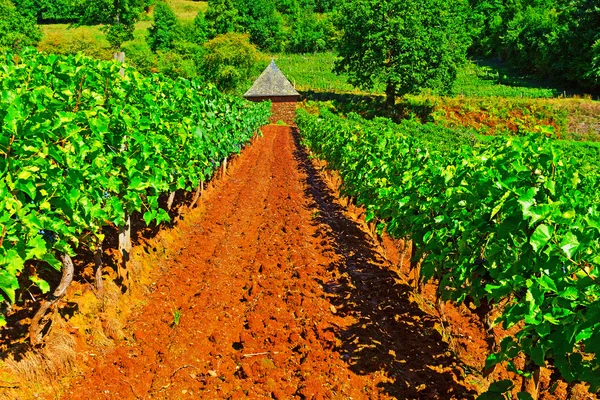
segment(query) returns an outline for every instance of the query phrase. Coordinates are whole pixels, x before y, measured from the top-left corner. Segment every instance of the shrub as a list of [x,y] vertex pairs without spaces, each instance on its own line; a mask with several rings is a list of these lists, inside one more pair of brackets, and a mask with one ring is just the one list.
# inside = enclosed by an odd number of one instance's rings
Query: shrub
[[209,34],[209,38],[213,38],[217,35],[232,32],[234,31],[238,15],[238,11],[234,5],[233,0],[212,0],[208,2],[208,7],[205,16],[207,22]]
[[194,61],[190,59],[187,59],[180,54],[174,51],[170,51],[166,52],[160,52],[157,54],[156,71],[174,79],[181,77],[189,79],[197,77],[198,73],[197,67]]
[[167,51],[173,48],[173,44],[177,28],[177,19],[173,11],[168,4],[162,2],[158,2],[155,7],[154,12],[154,21],[152,26],[148,30],[147,42],[151,50],[155,52],[160,50]]
[[258,70],[261,57],[255,46],[249,42],[249,36],[245,34],[229,33],[220,35],[209,41],[204,46],[206,53],[204,57],[205,72],[207,80],[212,80],[222,91],[232,91],[249,81],[249,78]]
[[10,0],[0,0],[0,47],[5,47],[13,49],[20,49],[27,46],[34,46],[42,39],[42,34],[32,18],[21,15],[17,10]]
[[141,72],[145,74],[157,71],[156,62],[156,55],[152,52],[148,46],[142,43],[131,43],[123,47],[126,55],[126,63],[130,64],[135,67]]
[[47,34],[37,47],[39,51],[47,53],[70,55],[79,53],[80,52],[90,57],[97,59],[108,60],[112,59],[113,52],[99,44],[96,38],[86,32],[74,32],[69,35],[63,35],[56,33]]

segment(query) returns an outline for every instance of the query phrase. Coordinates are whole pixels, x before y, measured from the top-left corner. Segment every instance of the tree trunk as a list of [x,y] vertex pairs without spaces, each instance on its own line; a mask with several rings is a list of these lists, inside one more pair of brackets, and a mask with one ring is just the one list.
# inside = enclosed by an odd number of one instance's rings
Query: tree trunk
[[396,85],[394,84],[390,81],[388,81],[386,87],[386,106],[391,110],[393,110],[395,105],[396,91]]

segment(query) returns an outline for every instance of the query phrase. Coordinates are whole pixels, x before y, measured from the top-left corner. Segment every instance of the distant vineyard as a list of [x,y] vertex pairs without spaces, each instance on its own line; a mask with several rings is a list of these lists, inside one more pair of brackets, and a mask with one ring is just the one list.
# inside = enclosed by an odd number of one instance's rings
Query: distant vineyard
[[[553,365],[567,382],[587,382],[595,392],[600,386],[600,220],[600,180],[597,170],[597,159],[586,153],[576,159],[568,145],[535,135],[528,137],[497,137],[484,141],[467,137],[453,138],[451,129],[408,121],[398,125],[384,119],[366,121],[355,115],[345,119],[326,112],[317,117],[300,109],[297,122],[304,141],[316,155],[328,161],[329,167],[342,173],[344,192],[366,208],[368,220],[375,220],[393,236],[412,240],[414,245],[413,263],[419,265],[421,279],[436,279],[442,298],[503,310],[497,322],[506,329],[516,326],[519,332],[502,340],[496,353],[489,355],[486,368],[507,360],[510,369],[531,378],[535,368]],[[526,356],[526,370],[518,370],[512,362],[520,353]],[[500,384],[493,387],[509,389],[507,385]]]
[[[195,190],[201,181],[206,181],[228,155],[239,151],[269,118],[268,104],[258,105],[224,95],[200,82],[185,80],[172,80],[158,75],[146,77],[126,66],[123,78],[118,63],[97,61],[80,55],[70,56],[41,55],[32,50],[20,54],[6,53],[0,63],[0,287],[0,300],[14,302],[16,293],[23,281],[23,267],[29,260],[41,260],[39,269],[47,265],[60,271],[66,256],[73,257],[79,248],[101,250],[105,225],[125,228],[132,212],[141,212],[145,223],[169,221],[169,214],[159,206],[159,195],[180,189]],[[44,292],[49,292],[49,284],[34,271],[27,277]],[[6,322],[0,313],[0,325]]]

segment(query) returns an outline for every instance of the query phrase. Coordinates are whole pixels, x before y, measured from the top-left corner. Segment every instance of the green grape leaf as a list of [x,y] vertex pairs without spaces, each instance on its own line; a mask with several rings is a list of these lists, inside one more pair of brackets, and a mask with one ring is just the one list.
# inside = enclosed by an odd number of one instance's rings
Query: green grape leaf
[[554,231],[554,227],[543,224],[540,224],[536,229],[532,235],[530,239],[530,243],[533,248],[535,252],[539,253],[542,248],[549,242],[552,237]]
[[30,279],[44,294],[49,292],[50,290],[50,286],[47,281],[44,280],[36,276],[30,276]]
[[576,254],[580,244],[578,239],[576,235],[571,232],[567,232],[567,233],[563,235],[563,239],[561,240],[560,247],[567,256],[568,258],[573,259],[573,256]]

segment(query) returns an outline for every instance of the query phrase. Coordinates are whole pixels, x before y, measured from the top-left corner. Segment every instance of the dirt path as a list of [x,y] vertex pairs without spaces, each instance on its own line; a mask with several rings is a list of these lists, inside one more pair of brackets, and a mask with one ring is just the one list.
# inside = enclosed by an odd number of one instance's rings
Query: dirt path
[[204,203],[205,211],[198,220],[184,224],[181,240],[167,252],[172,255],[162,263],[166,273],[156,284],[146,306],[135,315],[129,326],[133,338],[92,361],[79,379],[72,382],[68,399],[100,399],[271,398],[288,399],[469,398],[474,396],[460,383],[460,372],[429,318],[408,300],[408,290],[387,267],[387,262],[375,249],[359,226],[344,216],[343,210],[309,162],[289,127],[270,126],[264,129],[264,136],[243,152],[219,186]]

